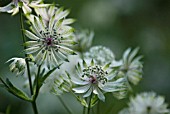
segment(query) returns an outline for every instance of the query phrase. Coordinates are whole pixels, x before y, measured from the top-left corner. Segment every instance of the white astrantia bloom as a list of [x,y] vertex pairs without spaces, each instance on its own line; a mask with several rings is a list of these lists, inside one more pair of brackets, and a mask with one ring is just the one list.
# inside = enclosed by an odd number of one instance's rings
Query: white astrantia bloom
[[[16,72],[17,75],[23,75],[25,71],[26,68],[26,63],[24,58],[17,58],[17,57],[12,58],[7,61],[7,64],[8,62],[11,62],[11,64],[9,66],[11,72]],[[12,62],[11,61],[12,61]]]
[[43,0],[34,0],[30,2],[29,0],[12,0],[12,2],[7,5],[3,7],[0,7],[0,12],[3,12],[12,13],[12,15],[14,15],[18,13],[20,8],[22,8],[22,9],[25,15],[26,14],[33,12],[32,11],[31,7],[32,8],[41,7],[46,7],[50,5],[51,4],[42,4]]
[[110,49],[103,46],[93,46],[95,47],[91,47],[88,53],[87,51],[84,55],[84,58],[88,59],[92,59],[91,58],[99,65],[104,65],[108,63],[112,63],[110,62],[115,61],[115,57],[113,53]]
[[65,92],[70,92],[72,88],[72,84],[70,76],[67,72],[61,75],[57,78],[54,80],[53,88],[52,88],[51,92],[56,95],[60,95],[64,93]]
[[35,58],[35,62],[37,65],[41,65],[43,63],[47,64],[48,68],[57,67],[59,67],[64,61],[68,61],[67,55],[75,55],[76,53],[71,49],[69,48],[76,44],[75,40],[74,42],[73,40],[71,36],[72,36],[74,29],[71,27],[67,25],[66,27],[65,23],[63,27],[63,25],[64,19],[56,20],[55,19],[55,15],[51,17],[48,24],[47,24],[43,21],[42,17],[34,17],[34,21],[30,23],[32,24],[31,25],[30,29],[33,31],[31,32],[27,30],[24,30],[25,35],[30,39],[32,40],[25,43],[25,44],[27,47],[26,51],[25,49],[26,54],[32,54],[36,55]]
[[123,55],[122,64],[120,68],[119,76],[120,75],[122,75],[126,77],[127,81],[135,85],[137,85],[138,84],[142,77],[143,69],[142,71],[143,67],[143,62],[141,62],[141,60],[142,56],[137,56],[137,54],[139,50],[139,48],[137,48],[133,50],[130,49],[132,48],[128,48],[124,53]]
[[[124,113],[123,112],[122,110],[121,113],[118,114],[166,114],[170,113],[169,112],[169,109],[167,109],[168,105],[165,102],[165,98],[161,96],[156,95],[156,93],[152,92],[148,92],[146,93],[147,92],[139,94],[134,98],[132,98],[130,99],[129,108],[127,109],[123,109],[127,111],[123,111],[126,112]],[[130,113],[126,113],[127,112],[128,112]]]
[[116,74],[115,74],[114,70],[109,68],[110,64],[106,64],[105,66],[100,66],[94,63],[93,59],[89,64],[84,61],[84,60],[76,66],[77,77],[71,77],[72,81],[77,87],[73,88],[73,91],[75,91],[75,93],[84,94],[83,97],[87,97],[91,95],[92,93],[96,95],[97,95],[100,100],[105,101],[105,98],[104,93],[111,92],[115,92],[120,91],[125,89],[124,82],[124,78],[116,78]]
[[36,15],[30,14],[26,15],[26,16],[29,20],[29,21],[33,22],[34,21],[34,17],[37,15],[41,17],[44,23],[48,26],[51,19],[53,19],[55,21],[62,20],[62,25],[64,29],[64,27],[67,28],[69,24],[71,24],[75,22],[75,19],[69,18],[68,19],[66,18],[70,12],[70,10],[64,10],[64,8],[63,7],[59,8],[57,7],[53,4],[48,7],[38,7],[34,8]]
[[79,42],[77,46],[75,48],[77,51],[82,53],[86,51],[91,47],[94,36],[94,32],[86,29],[82,29],[84,30],[77,31],[75,34],[75,39],[78,43]]

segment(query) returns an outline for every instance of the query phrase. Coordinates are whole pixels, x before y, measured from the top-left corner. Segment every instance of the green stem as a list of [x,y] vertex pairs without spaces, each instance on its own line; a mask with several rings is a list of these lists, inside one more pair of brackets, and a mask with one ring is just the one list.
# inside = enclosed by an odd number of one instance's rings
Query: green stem
[[93,94],[92,92],[89,99],[88,110],[87,114],[90,114],[91,105],[91,101]]
[[[26,63],[28,75],[29,82],[30,90],[31,95],[33,95],[33,89],[32,85],[31,76],[29,64],[28,60],[26,59]],[[23,20],[22,12],[20,12],[20,19],[21,27],[22,35],[23,43],[27,42],[26,41],[26,38],[23,32],[24,27]],[[28,55],[26,53],[25,56],[27,58]],[[28,47],[24,46],[24,50],[25,49]]]
[[100,114],[100,99],[97,105],[97,114]]
[[87,107],[83,106],[83,114],[85,114],[86,110],[86,108]]
[[32,105],[34,113],[34,114],[38,114],[38,111],[35,99],[33,102],[32,100]]
[[74,114],[72,112],[67,106],[63,100],[59,95],[58,97],[59,99],[62,104],[69,114]]
[[[34,94],[33,91],[33,87],[32,83],[30,70],[29,63],[28,59],[24,60],[26,61],[26,65],[28,74],[29,83],[31,96]],[[20,14],[20,23],[21,27],[20,25],[22,33],[22,38],[24,44],[26,42],[26,38],[23,32],[24,26],[23,19],[23,15],[21,11]],[[38,112],[35,100],[32,101],[32,106],[35,114],[38,114]],[[25,55],[26,59],[28,56],[26,53]],[[24,46],[24,50],[25,49],[28,47]]]

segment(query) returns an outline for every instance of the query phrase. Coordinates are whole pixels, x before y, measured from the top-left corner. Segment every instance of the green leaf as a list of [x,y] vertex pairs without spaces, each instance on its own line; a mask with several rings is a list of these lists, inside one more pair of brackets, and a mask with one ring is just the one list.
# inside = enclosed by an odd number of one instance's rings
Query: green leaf
[[99,100],[97,96],[98,95],[94,95],[92,99],[91,100],[91,105],[90,103],[91,108],[97,104]]
[[46,73],[44,76],[39,79],[39,85],[38,83],[39,89],[41,87],[46,79],[58,68],[56,67]]
[[77,99],[83,106],[88,107],[88,105],[85,99],[82,98],[78,96]]
[[27,96],[24,92],[13,85],[7,77],[6,82],[6,88],[10,93],[23,100],[31,102],[33,100]]

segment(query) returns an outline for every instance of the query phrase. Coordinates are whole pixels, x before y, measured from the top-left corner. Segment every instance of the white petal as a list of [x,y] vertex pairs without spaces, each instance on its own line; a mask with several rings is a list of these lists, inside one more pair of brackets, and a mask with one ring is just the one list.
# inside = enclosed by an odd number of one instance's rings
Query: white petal
[[85,86],[74,88],[73,87],[73,91],[75,91],[75,93],[83,93],[87,92],[87,89],[88,91],[91,86],[90,84]]

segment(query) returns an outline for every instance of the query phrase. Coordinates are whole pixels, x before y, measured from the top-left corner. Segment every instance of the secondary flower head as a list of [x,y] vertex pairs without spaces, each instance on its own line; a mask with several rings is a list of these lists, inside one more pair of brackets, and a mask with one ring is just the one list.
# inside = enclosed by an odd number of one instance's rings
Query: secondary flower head
[[[164,104],[165,100],[164,97],[156,95],[156,93],[152,92],[148,92],[147,94],[146,92],[144,93],[138,94],[135,98],[131,98],[130,100],[129,107],[128,109],[123,109],[125,110],[120,113],[121,114],[167,114],[169,113],[169,109],[168,111],[167,107],[168,106],[165,102]],[[127,113],[122,113],[125,112]]]
[[83,97],[87,97],[91,95],[92,93],[97,95],[100,100],[104,101],[105,99],[104,93],[109,92],[113,92],[120,91],[124,89],[124,80],[123,78],[115,79],[116,76],[114,71],[113,70],[109,68],[110,64],[107,64],[104,66],[103,67],[95,64],[93,60],[91,60],[90,64],[89,62],[89,66],[83,59],[83,62],[79,63],[78,64],[76,67],[77,73],[77,77],[72,77],[72,82],[77,85],[80,86],[72,89],[76,92],[74,93],[79,93],[84,94]]
[[6,6],[2,7],[0,7],[0,12],[3,12],[12,13],[12,15],[14,15],[18,13],[19,12],[19,8],[23,8],[22,9],[24,13],[25,14],[33,12],[32,11],[31,7],[32,8],[39,7],[46,7],[50,5],[48,4],[41,4],[42,2],[42,0],[36,0],[38,1],[34,0],[31,2],[28,1],[30,0],[11,0],[13,1]]
[[133,84],[136,85],[138,84],[142,77],[142,73],[143,73],[142,69],[143,67],[143,63],[139,60],[141,60],[142,56],[138,56],[136,57],[137,54],[139,50],[139,48],[134,49],[133,52],[130,48],[128,49],[124,52],[123,57],[122,64],[120,70],[122,72],[118,72],[121,73],[118,75],[124,75],[126,77],[127,81],[128,81]]
[[60,95],[64,93],[65,92],[70,92],[72,88],[72,84],[71,79],[68,73],[66,71],[66,73],[61,75],[57,78],[54,80],[54,84],[52,89],[51,92],[56,95]]
[[94,36],[94,32],[86,29],[78,31],[75,33],[75,39],[78,43],[79,42],[77,46],[75,48],[78,52],[82,52],[81,53],[86,51],[91,47]]
[[[11,62],[11,64],[9,66],[10,67],[10,70],[11,72],[16,72],[17,73],[17,75],[23,75],[25,71],[25,68],[26,68],[26,63],[24,58],[17,58],[15,57],[15,58],[12,58],[7,61],[7,62]],[[11,61],[12,61],[12,62]]]
[[103,46],[95,46],[91,48],[90,49],[88,53],[87,51],[84,55],[84,56],[86,59],[90,59],[90,58],[94,59],[95,62],[99,65],[104,65],[113,61],[115,61],[115,57],[113,53],[110,49]]
[[31,27],[32,32],[26,30],[24,31],[26,36],[30,39],[32,40],[25,43],[25,44],[28,48],[24,51],[28,54],[32,54],[32,53],[36,54],[35,58],[35,62],[37,65],[41,65],[42,63],[46,63],[49,68],[54,67],[60,66],[64,61],[68,61],[67,56],[70,55],[75,55],[75,52],[69,48],[77,43],[72,40],[73,29],[74,30],[73,28],[65,24],[63,24],[64,20],[65,19],[55,20],[55,15],[51,18],[50,19],[48,24],[47,24],[43,21],[42,17],[34,17],[34,21],[32,22],[31,23]]

